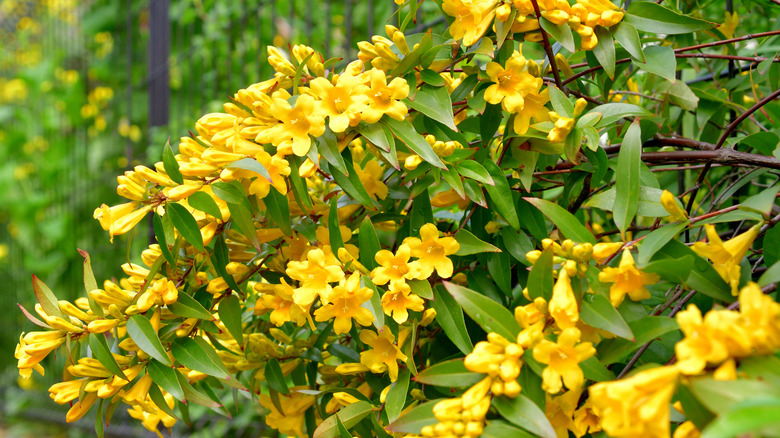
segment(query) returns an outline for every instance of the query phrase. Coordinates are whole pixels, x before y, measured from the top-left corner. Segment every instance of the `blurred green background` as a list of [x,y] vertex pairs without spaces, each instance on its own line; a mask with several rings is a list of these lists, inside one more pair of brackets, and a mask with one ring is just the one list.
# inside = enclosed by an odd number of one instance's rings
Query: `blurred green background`
[[[82,260],[76,248],[89,251],[98,282],[123,274],[119,266],[129,259],[137,262],[141,251],[149,242],[148,226],[109,242],[109,236],[91,216],[101,203],[113,205],[124,201],[116,193],[116,176],[136,165],[158,162],[165,142],[169,139],[174,147],[204,113],[222,110],[222,103],[238,89],[272,76],[273,72],[266,62],[267,45],[285,48],[298,43],[309,44],[328,58],[354,59],[357,52],[356,43],[374,34],[384,35],[384,26],[397,7],[392,1],[297,0],[293,1],[132,0],[0,0],[0,280],[5,317],[0,320],[0,436],[87,436],[94,436],[94,420],[88,415],[74,426],[63,427],[67,406],[58,406],[49,400],[46,388],[58,380],[63,358],[54,357],[46,375],[25,383],[19,380],[13,352],[21,332],[36,329],[16,307],[18,302],[31,311],[35,305],[30,276],[35,273],[62,299],[73,299],[83,294]],[[252,414],[230,421],[193,412],[193,418],[201,417],[192,430],[177,424],[173,436],[256,436],[261,429]],[[152,436],[119,408],[106,436]],[[439,23],[436,3],[425,1],[416,25],[419,30]]]

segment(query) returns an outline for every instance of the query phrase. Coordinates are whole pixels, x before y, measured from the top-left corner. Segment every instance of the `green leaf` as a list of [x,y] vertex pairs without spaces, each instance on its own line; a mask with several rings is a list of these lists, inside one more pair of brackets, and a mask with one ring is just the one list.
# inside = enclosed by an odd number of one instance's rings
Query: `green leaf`
[[474,180],[484,184],[493,186],[495,183],[488,171],[481,165],[477,162],[472,160],[465,160],[457,164],[457,171],[463,176]]
[[339,433],[339,437],[342,438],[352,438],[352,435],[343,424],[338,416],[336,415],[335,417],[337,421],[337,428]]
[[223,407],[223,406],[220,402],[216,402],[210,399],[210,398],[194,388],[189,382],[188,378],[177,372],[176,376],[183,390],[185,398],[189,401],[209,408],[216,409]]
[[219,317],[233,338],[237,341],[239,346],[243,349],[243,338],[242,311],[238,297],[234,295],[230,295],[219,302],[218,313]]
[[[637,202],[637,215],[648,217],[665,217],[669,215],[660,202],[660,196],[663,191],[654,187],[640,186],[638,191]],[[582,205],[588,207],[597,208],[608,211],[613,211],[618,190],[614,187],[608,190],[603,191],[593,196]]]
[[345,175],[349,175],[350,171],[348,170],[344,159],[339,150],[337,138],[330,128],[327,127],[323,135],[317,138],[318,150],[320,154],[324,157],[326,161]]
[[644,238],[639,248],[637,264],[641,266],[647,265],[655,253],[667,244],[668,242],[676,237],[687,227],[687,223],[676,223],[664,226],[653,231]]
[[98,316],[103,316],[103,312],[102,308],[88,293],[99,288],[98,287],[92,268],[89,253],[79,249],[77,249],[84,259],[83,270],[84,268],[84,284],[89,306],[93,313]]
[[517,438],[534,438],[538,435],[531,434],[508,423],[500,420],[489,420],[479,437],[486,438],[504,438],[508,437]]
[[[233,276],[227,273],[226,266],[230,263],[228,246],[225,241],[225,233],[220,233],[213,239],[214,245],[211,257],[212,264],[217,273],[222,277],[229,287],[231,289],[240,293],[241,290]],[[210,315],[208,319],[213,319]]]
[[447,170],[441,172],[441,177],[462,199],[466,199],[465,189],[463,184],[463,180],[456,170],[454,166],[448,166]]
[[614,37],[629,53],[633,58],[641,62],[645,62],[645,57],[642,48],[641,40],[635,27],[626,21],[622,21],[617,25],[611,28]]
[[179,232],[184,239],[199,251],[204,251],[203,239],[196,221],[189,211],[182,205],[175,203],[168,203],[166,207],[166,212],[169,216],[174,226]]
[[592,356],[579,364],[579,365],[582,370],[586,380],[592,380],[597,382],[610,381],[615,380],[616,376],[598,360],[596,356]]
[[654,114],[645,109],[636,105],[625,103],[607,103],[596,107],[587,113],[600,113],[602,117],[595,127],[600,128],[608,127],[612,125],[617,121],[621,119],[633,116],[652,117]]
[[353,199],[359,202],[363,205],[370,208],[374,208],[374,202],[366,190],[359,178],[351,163],[345,162],[345,165],[349,173],[349,177],[334,167],[330,167],[330,172],[340,188]]
[[240,183],[233,181],[229,183],[221,182],[215,182],[210,185],[215,195],[224,201],[228,203],[240,204],[244,206],[249,210],[251,209],[248,199]]
[[89,336],[89,345],[94,358],[98,360],[106,369],[122,379],[127,379],[127,378],[111,352],[106,340],[105,335],[101,333],[91,333]]
[[551,248],[542,251],[540,256],[533,265],[529,274],[527,286],[530,298],[534,299],[541,297],[548,301],[551,299],[554,281],[553,274],[553,252]]
[[419,133],[414,128],[409,120],[399,121],[388,117],[385,117],[379,122],[388,127],[394,135],[404,143],[410,150],[419,155],[422,159],[431,164],[442,169],[446,169],[445,165],[431,147]]
[[740,204],[740,209],[752,210],[760,213],[765,216],[769,216],[777,202],[777,196],[780,191],[780,186],[776,185],[748,198]]
[[168,305],[167,306],[170,311],[176,315],[188,318],[197,318],[203,320],[214,320],[213,315],[200,304],[200,303],[187,293],[180,292],[176,302]]
[[375,254],[381,250],[381,245],[378,238],[375,227],[368,215],[363,220],[360,227],[358,235],[358,242],[361,249],[359,255],[361,264],[363,264],[368,270],[372,270],[378,265],[375,260]]
[[684,284],[689,287],[718,300],[730,303],[737,299],[731,295],[731,289],[723,280],[717,272],[709,262],[698,255],[690,248],[684,244],[676,240],[672,240],[657,252],[657,259],[668,258],[678,260],[688,256],[692,257],[694,261],[694,269],[690,269],[690,274]]
[[338,421],[342,423],[344,427],[348,429],[355,426],[364,418],[372,412],[372,405],[365,401],[358,401],[341,409],[335,414],[330,416],[321,423],[313,433],[313,438],[335,438],[339,436]]
[[455,255],[459,256],[463,256],[487,252],[501,252],[501,250],[495,246],[481,240],[466,229],[461,229],[454,236],[460,246]]
[[465,321],[462,309],[458,302],[454,300],[450,294],[443,291],[439,284],[433,290],[434,298],[431,302],[432,307],[436,312],[436,320],[439,325],[444,331],[450,341],[464,354],[469,354],[473,351],[473,346],[465,327]]
[[516,230],[520,230],[520,224],[511,188],[502,170],[493,161],[488,159],[484,162],[484,166],[493,179],[495,186],[485,185],[485,189],[497,212],[508,222],[510,226]]
[[365,137],[368,141],[384,151],[389,152],[394,142],[392,133],[387,126],[381,123],[376,123],[372,124],[363,124],[366,126],[361,126],[359,131],[363,137]]
[[[172,352],[176,361],[188,368],[212,376],[223,379],[230,379],[230,374],[221,360],[214,361],[203,346],[191,338],[181,338],[172,344]],[[206,347],[212,350],[213,347]]]
[[553,222],[566,237],[578,243],[596,243],[595,237],[591,233],[576,217],[557,204],[540,198],[523,198],[533,205],[543,213],[549,220]]
[[484,208],[488,208],[484,193],[481,188],[480,184],[472,180],[464,180],[464,188],[467,196],[471,201],[480,206]]
[[445,125],[454,131],[457,131],[454,119],[451,99],[446,87],[438,87],[425,84],[418,90],[413,100],[404,99],[403,101],[406,105],[431,118]]
[[426,402],[419,405],[409,411],[387,426],[387,429],[393,432],[412,434],[419,434],[422,428],[426,426],[435,424],[438,422],[433,413],[433,407],[442,399],[437,399]]
[[623,235],[635,217],[638,206],[638,194],[640,186],[640,172],[642,145],[641,136],[641,130],[638,120],[629,126],[622,143],[618,157],[616,175],[616,194],[613,213],[615,223]]
[[[574,53],[576,49],[571,29],[567,24],[557,25],[543,17],[538,21],[541,27],[568,51]],[[554,62],[554,60],[550,60],[550,62]]]
[[632,61],[635,65],[644,70],[662,77],[672,82],[675,82],[676,67],[677,65],[674,51],[672,47],[658,46],[649,46],[644,49],[644,53],[646,58],[645,62]]
[[63,317],[63,315],[59,308],[58,300],[49,287],[40,280],[37,276],[33,274],[32,279],[33,287],[36,298],[45,313],[50,316]]
[[397,419],[403,410],[406,401],[410,379],[410,372],[407,367],[399,372],[397,380],[392,383],[386,397],[385,406],[385,410],[387,414],[389,423]]
[[653,34],[683,34],[713,28],[716,24],[688,16],[682,15],[653,2],[637,2],[631,3],[623,20],[623,22],[633,25],[636,29]]
[[510,255],[520,262],[527,265],[531,263],[527,262],[526,254],[534,249],[530,239],[523,231],[519,232],[509,229],[503,229],[501,232],[502,240]]
[[588,293],[583,296],[580,314],[581,319],[590,326],[604,330],[626,339],[630,340],[634,340],[634,336],[629,327],[620,314],[605,296]]
[[260,250],[260,245],[259,240],[252,215],[247,207],[242,203],[236,203],[228,202],[227,205],[231,215],[231,222],[243,236],[247,238],[250,243],[255,249]]
[[268,383],[270,387],[282,394],[289,395],[290,391],[285,377],[278,362],[275,358],[269,358],[264,369],[265,375],[265,379]]
[[479,81],[478,74],[472,74],[464,78],[458,86],[453,92],[451,96],[451,100],[455,102],[460,101],[464,99],[472,92]]
[[502,396],[493,398],[493,404],[503,418],[520,427],[543,438],[557,438],[556,433],[543,411],[532,401],[523,394],[520,394],[513,399]]
[[727,438],[750,435],[755,432],[762,436],[764,431],[774,434],[780,429],[780,398],[774,397],[765,399],[754,399],[741,403],[732,410],[718,417],[703,430],[701,436],[703,438]]
[[311,212],[313,209],[313,204],[309,194],[307,185],[299,173],[299,170],[301,166],[301,158],[296,156],[288,156],[285,158],[289,161],[291,168],[291,172],[288,177],[293,194],[298,204],[304,212]]
[[628,325],[635,337],[635,341],[631,341],[624,339],[610,339],[602,341],[598,348],[600,361],[605,365],[609,365],[618,361],[639,348],[646,343],[665,334],[678,329],[678,324],[674,319],[663,316],[647,316],[637,320],[629,322]]
[[472,372],[465,367],[463,358],[460,358],[437,363],[421,371],[414,379],[416,382],[427,385],[458,388],[471,386],[482,380],[486,374]]
[[515,339],[521,330],[519,325],[512,314],[502,305],[483,295],[477,292],[450,282],[444,280],[443,285],[447,290],[463,309],[486,333],[495,332],[507,339]]
[[574,105],[565,94],[555,86],[551,85],[548,88],[549,91],[550,101],[553,106],[554,110],[561,116],[568,117],[574,117]]
[[270,174],[266,168],[257,160],[253,158],[244,158],[239,160],[232,162],[226,165],[225,168],[233,168],[246,170],[254,172],[260,175],[264,178],[269,182],[273,182]]
[[721,416],[736,408],[742,403],[758,399],[765,399],[777,396],[777,390],[767,383],[759,380],[742,379],[730,381],[719,381],[709,377],[700,377],[691,380],[690,388],[698,400],[711,411],[716,414]]
[[[153,215],[153,229],[161,252],[165,259],[171,266],[175,266],[175,259],[169,247],[162,219],[162,217],[155,212]],[[100,311],[102,316],[102,308]],[[96,305],[96,307],[100,307]]]
[[596,26],[594,31],[598,39],[597,43],[593,50],[593,52],[599,63],[604,69],[610,79],[614,79],[615,69],[615,49],[613,37],[609,30],[601,26]]
[[389,76],[403,76],[416,65],[420,62],[421,56],[431,48],[433,44],[432,37],[432,32],[430,29],[424,33],[417,47],[413,49],[411,53],[403,57],[401,61],[394,69],[390,71]]
[[275,188],[271,188],[263,201],[267,209],[267,213],[286,236],[292,236],[291,221],[288,200],[286,196],[278,192]]
[[433,291],[430,284],[428,280],[408,280],[405,282],[411,287],[411,292],[421,297],[429,300],[433,300],[434,296]]
[[370,311],[374,317],[373,325],[379,330],[386,325],[384,320],[385,316],[381,302],[381,298],[379,290],[375,284],[371,280],[368,276],[361,276],[361,284],[365,287],[370,288],[373,292],[368,302],[364,302],[362,306]]
[[173,365],[158,336],[157,332],[147,318],[140,314],[137,314],[130,317],[126,326],[128,334],[138,347],[147,354],[165,365],[169,366]]
[[176,160],[171,147],[169,139],[165,144],[163,151],[163,163],[165,171],[171,179],[175,182],[180,185],[184,183],[183,177],[179,169],[179,164]]
[[758,285],[761,287],[767,286],[773,283],[780,282],[780,262],[775,262],[772,266],[767,269],[761,276],[758,281]]
[[436,72],[430,69],[423,69],[420,73],[420,78],[426,83],[438,87],[444,86],[445,82],[443,78]]
[[186,402],[185,395],[177,376],[178,371],[155,360],[150,360],[147,365],[147,372],[153,381],[155,383],[179,401]]

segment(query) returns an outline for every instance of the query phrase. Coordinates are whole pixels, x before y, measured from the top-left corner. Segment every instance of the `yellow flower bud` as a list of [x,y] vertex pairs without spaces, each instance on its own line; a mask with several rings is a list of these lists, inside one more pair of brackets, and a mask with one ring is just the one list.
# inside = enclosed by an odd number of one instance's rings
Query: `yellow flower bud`
[[661,196],[660,200],[663,207],[672,217],[676,221],[685,221],[688,219],[688,215],[686,211],[682,208],[678,200],[670,191],[664,190]]

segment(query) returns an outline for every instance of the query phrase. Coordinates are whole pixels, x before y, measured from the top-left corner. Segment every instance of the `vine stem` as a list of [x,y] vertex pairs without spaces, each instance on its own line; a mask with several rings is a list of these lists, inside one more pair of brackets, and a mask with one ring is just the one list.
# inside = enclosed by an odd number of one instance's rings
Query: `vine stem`
[[[541,28],[541,21],[540,24],[540,32],[542,36],[543,47],[548,58],[555,81],[557,87],[562,90],[565,83],[561,81],[560,75],[557,66],[547,32]],[[537,0],[531,0],[537,17],[539,21],[543,18],[538,4]]]

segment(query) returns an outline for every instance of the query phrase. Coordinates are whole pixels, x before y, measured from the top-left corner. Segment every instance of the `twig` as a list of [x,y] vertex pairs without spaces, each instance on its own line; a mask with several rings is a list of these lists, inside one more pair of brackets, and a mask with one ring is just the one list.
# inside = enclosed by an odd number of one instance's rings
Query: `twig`
[[[540,23],[540,32],[542,36],[543,47],[550,63],[551,68],[557,87],[563,91],[563,85],[566,85],[561,80],[550,42],[546,31],[541,28],[541,20]],[[538,20],[543,19],[537,0],[531,0]]]

